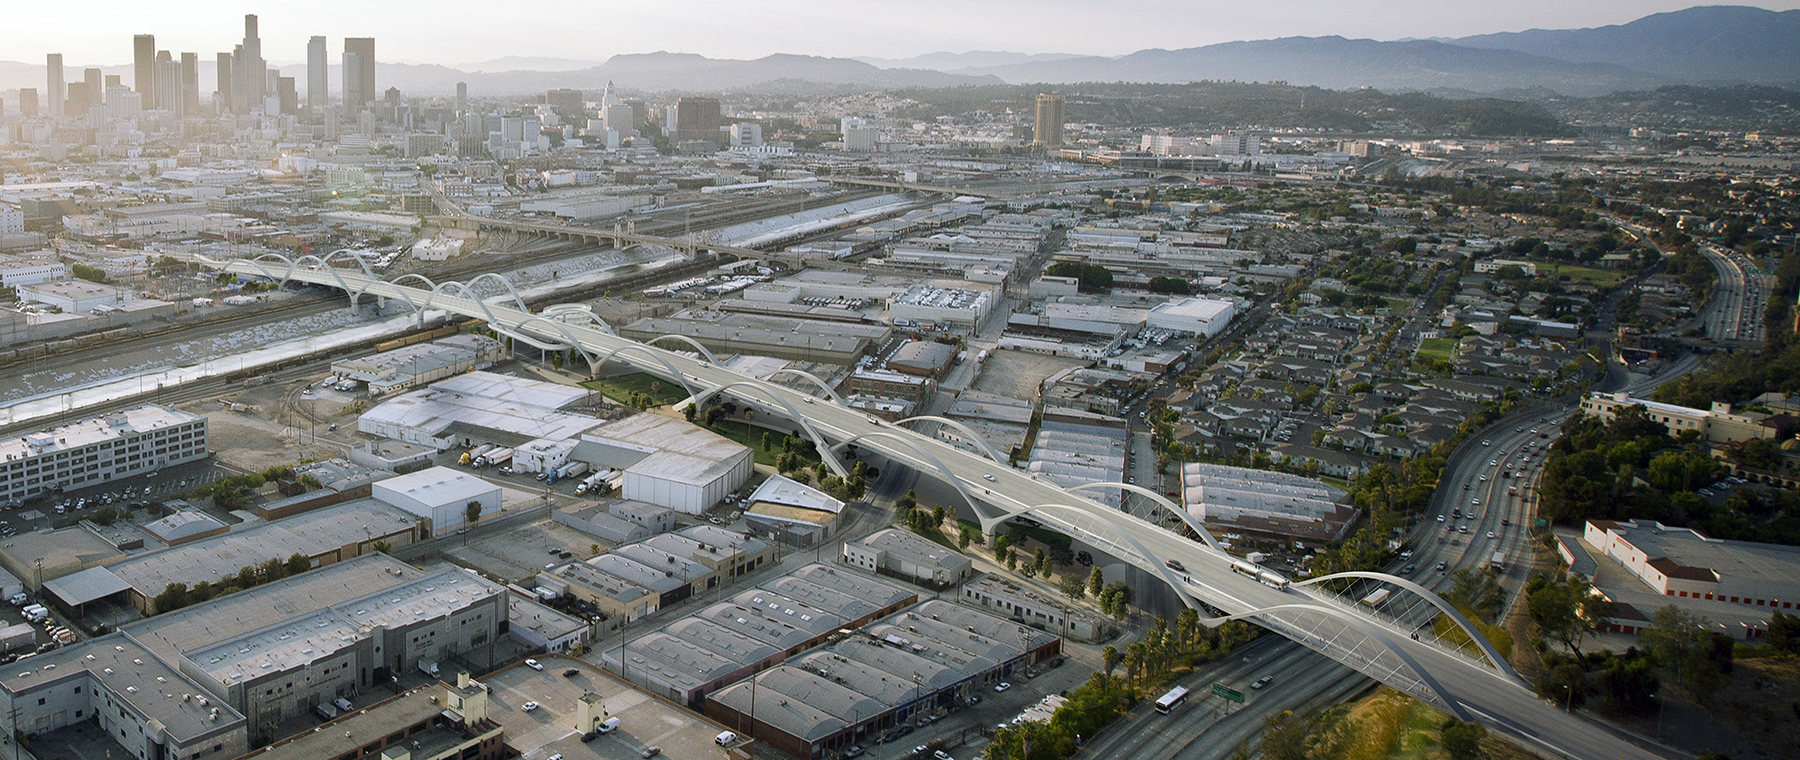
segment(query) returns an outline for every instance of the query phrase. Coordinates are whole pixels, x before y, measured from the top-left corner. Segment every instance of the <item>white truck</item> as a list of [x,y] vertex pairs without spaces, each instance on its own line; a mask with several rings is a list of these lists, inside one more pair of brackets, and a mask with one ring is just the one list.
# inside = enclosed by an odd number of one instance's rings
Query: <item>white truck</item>
[[440,670],[438,663],[434,660],[428,659],[420,659],[417,663],[418,669],[425,674],[434,678],[439,676]]
[[497,447],[485,444],[468,451],[459,459],[459,463],[466,466],[473,465],[478,465],[481,457]]
[[480,467],[497,466],[503,465],[511,461],[514,451],[512,448],[497,448],[486,453],[475,462],[476,466]]
[[558,477],[559,480],[566,480],[587,474],[591,469],[591,465],[585,462],[570,462],[557,469]]

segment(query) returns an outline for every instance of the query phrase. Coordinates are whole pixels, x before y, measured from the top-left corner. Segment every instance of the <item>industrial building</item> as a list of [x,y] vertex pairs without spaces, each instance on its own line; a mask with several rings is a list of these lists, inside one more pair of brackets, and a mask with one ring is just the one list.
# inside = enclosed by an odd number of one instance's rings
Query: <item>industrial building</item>
[[429,387],[395,396],[358,417],[358,431],[371,435],[430,446],[440,451],[483,443],[514,446],[541,438],[569,439],[600,423],[596,417],[565,411],[590,400],[588,391],[558,384],[477,371],[435,382]]
[[419,659],[437,660],[487,645],[506,630],[508,593],[502,588],[458,567],[421,570],[383,555],[372,555],[311,571],[165,613],[125,627],[122,631],[158,658],[194,678],[217,701],[251,718],[253,733],[337,699],[388,685],[401,670],[413,668]]
[[959,583],[972,575],[972,564],[968,557],[907,531],[890,528],[844,544],[841,551],[841,561],[873,573],[883,573],[933,588],[942,589]]
[[698,707],[709,692],[826,641],[842,628],[860,626],[916,602],[916,593],[854,573],[815,563],[751,589],[603,652],[601,664],[650,692],[688,706]]
[[624,471],[622,496],[627,499],[648,502],[689,514],[701,514],[747,482],[755,466],[750,448],[682,420],[655,414],[637,414],[599,426],[580,434],[580,443],[569,456],[598,468],[611,468]]
[[1182,467],[1183,505],[1194,517],[1218,532],[1236,532],[1287,542],[1297,540],[1318,544],[1341,539],[1359,512],[1345,501],[1346,492],[1315,479],[1297,475],[1203,463],[1188,463]]
[[1711,538],[1692,529],[1667,526],[1654,522],[1589,520],[1584,527],[1583,541],[1618,563],[1659,594],[1669,597],[1690,598],[1769,609],[1791,610],[1800,605],[1800,547]]
[[961,587],[961,595],[964,600],[1044,631],[1083,641],[1098,642],[1115,629],[1106,621],[1051,595],[1040,593],[1004,577],[988,574],[977,577]]
[[458,334],[427,343],[407,346],[369,356],[344,359],[333,362],[331,370],[334,375],[366,385],[371,397],[401,392],[473,369],[482,369],[507,358],[506,344],[487,336],[471,334]]
[[153,405],[145,405],[40,431],[0,440],[0,501],[19,501],[48,492],[88,487],[152,472],[161,468],[208,457],[208,425],[206,417]]
[[920,377],[941,379],[956,360],[959,350],[956,345],[922,340],[909,340],[904,342],[890,354],[884,365],[887,370]]
[[1215,336],[1225,328],[1235,314],[1236,302],[1191,297],[1158,305],[1150,310],[1146,322],[1147,327],[1210,337]]
[[838,756],[851,745],[868,741],[894,727],[966,702],[975,693],[1061,652],[1061,639],[1051,634],[953,603],[933,599],[853,632],[833,634],[828,644],[706,695],[703,710],[708,717],[802,760]]
[[517,593],[510,593],[508,597],[509,612],[507,617],[508,625],[507,632],[527,644],[545,652],[565,652],[573,645],[586,643],[592,639],[593,626],[585,620],[562,613]]
[[481,478],[447,467],[439,466],[391,478],[373,484],[373,495],[375,499],[403,510],[428,522],[426,529],[433,534],[440,534],[465,526],[469,521],[469,505],[474,503],[477,518],[499,512],[501,504],[501,488]]
[[[1065,488],[1094,482],[1111,483],[1122,482],[1125,470],[1125,424],[1121,418],[1075,409],[1045,407],[1043,411],[1038,434],[1034,441],[1026,469],[1041,478]],[[1122,501],[1121,491],[1092,492],[1089,497],[1117,507]]]
[[554,595],[570,595],[595,605],[608,618],[623,618],[626,623],[702,592],[729,583],[731,579],[760,568],[774,560],[776,548],[765,542],[717,527],[703,524],[621,545],[599,555],[546,568],[537,578],[537,588]]
[[1713,402],[1711,409],[1703,410],[1631,397],[1627,392],[1606,393],[1595,391],[1582,398],[1580,406],[1582,413],[1610,423],[1621,407],[1642,406],[1651,420],[1664,424],[1672,437],[1688,431],[1697,432],[1702,440],[1716,443],[1775,438],[1777,431],[1775,427],[1762,424],[1769,415],[1752,412],[1734,412],[1731,403]]
[[745,501],[749,505],[743,513],[752,534],[774,540],[784,545],[802,548],[810,547],[831,538],[846,504],[824,492],[780,475],[770,475]]
[[15,289],[20,300],[51,305],[68,314],[84,314],[108,307],[118,307],[133,301],[131,292],[120,288],[81,280],[45,281],[19,286]]
[[954,326],[961,329],[971,329],[985,319],[995,305],[995,296],[991,289],[976,289],[973,283],[938,281],[931,281],[919,284],[889,300],[889,317],[896,326]]
[[680,335],[691,338],[715,353],[745,354],[795,360],[850,364],[887,340],[890,334],[889,327],[877,323],[795,318],[728,311],[689,309],[670,316],[639,319],[619,328],[619,336],[644,342],[666,335]]
[[176,698],[203,694],[207,691],[177,667],[158,659],[130,636],[115,632],[15,663],[0,682],[0,732],[10,739],[1,754],[13,759],[21,756],[14,748],[18,739],[32,741],[69,726],[97,728],[117,745],[123,757],[152,758],[237,757],[250,747],[247,718],[229,705],[206,699]]
[[295,554],[307,557],[316,568],[373,553],[378,542],[398,549],[425,538],[427,522],[403,510],[373,499],[363,499],[308,512],[285,519],[145,553],[60,578],[44,587],[52,596],[70,609],[122,593],[147,616],[157,614],[156,597],[174,583],[192,585],[202,581],[225,586],[246,567],[254,568],[270,560],[285,561]]
[[488,717],[489,695],[483,683],[468,680],[464,673],[454,685],[434,682],[332,721],[320,730],[304,732],[261,749],[249,756],[261,760],[318,760],[372,756],[418,760],[501,760],[517,756],[517,751],[506,744],[504,727]]

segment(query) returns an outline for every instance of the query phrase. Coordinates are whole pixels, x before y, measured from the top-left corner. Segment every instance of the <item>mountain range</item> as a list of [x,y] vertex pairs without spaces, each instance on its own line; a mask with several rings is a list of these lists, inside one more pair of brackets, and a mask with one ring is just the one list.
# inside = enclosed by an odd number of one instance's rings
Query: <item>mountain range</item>
[[[1703,6],[1647,16],[1625,24],[1585,29],[1533,30],[1448,39],[1382,41],[1331,36],[1242,41],[1173,50],[1149,49],[1115,57],[1047,53],[941,52],[904,59],[858,59],[779,54],[751,60],[714,59],[683,53],[620,54],[603,63],[546,57],[510,57],[460,65],[378,64],[378,87],[396,87],[408,94],[447,95],[462,81],[477,95],[511,95],[561,88],[601,89],[609,81],[635,92],[713,92],[751,89],[926,88],[995,84],[1070,84],[1086,82],[1184,83],[1198,81],[1282,82],[1336,89],[1371,88],[1456,94],[1537,92],[1587,96],[1681,84],[1753,84],[1800,89],[1800,10],[1779,12],[1745,6]],[[43,86],[43,66],[0,61],[0,90]],[[304,93],[304,65],[283,66]],[[201,82],[213,81],[210,61],[202,62]],[[130,66],[105,67],[129,80]],[[70,67],[69,81],[79,79],[79,69]]]

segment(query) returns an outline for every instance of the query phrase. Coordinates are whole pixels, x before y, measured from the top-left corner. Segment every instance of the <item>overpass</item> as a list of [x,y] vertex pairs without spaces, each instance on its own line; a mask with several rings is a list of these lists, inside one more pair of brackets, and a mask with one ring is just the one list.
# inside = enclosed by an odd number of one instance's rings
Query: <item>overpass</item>
[[[1205,528],[1161,495],[1135,485],[1096,483],[1064,489],[1012,467],[988,453],[975,453],[842,405],[833,394],[815,396],[722,368],[705,351],[697,358],[618,337],[604,321],[579,308],[552,307],[533,315],[503,277],[489,274],[470,282],[435,283],[412,274],[424,287],[384,282],[352,255],[360,270],[333,268],[335,254],[290,260],[275,254],[220,262],[196,256],[195,261],[231,273],[341,288],[356,302],[363,297],[403,300],[420,313],[433,308],[486,320],[491,328],[540,349],[572,351],[594,370],[611,361],[681,384],[697,404],[724,393],[759,411],[759,419],[786,418],[817,445],[828,466],[842,475],[847,470],[835,453],[852,443],[941,478],[965,497],[988,536],[1007,520],[1027,515],[1165,580],[1189,606],[1202,609],[1209,625],[1235,618],[1253,621],[1449,713],[1513,735],[1541,752],[1574,758],[1653,758],[1657,756],[1539,700],[1499,654],[1450,606],[1425,589],[1402,578],[1376,573],[1353,573],[1276,587],[1238,573]],[[1468,636],[1439,637],[1433,626],[1405,622],[1406,614],[1384,614],[1342,595],[1349,582],[1380,583],[1416,604],[1428,604]],[[1194,537],[1177,534],[1086,497],[1081,491],[1123,489],[1149,497],[1185,520]],[[506,294],[482,297],[472,287],[496,279]]]
[[800,259],[781,253],[719,243],[705,235],[666,236],[637,233],[632,222],[614,223],[611,229],[529,221],[460,215],[432,217],[430,221],[437,226],[480,231],[498,230],[567,240],[597,246],[609,246],[623,250],[638,245],[649,244],[662,246],[683,252],[691,257],[703,251],[745,259],[762,259],[782,261],[791,265],[804,266]]

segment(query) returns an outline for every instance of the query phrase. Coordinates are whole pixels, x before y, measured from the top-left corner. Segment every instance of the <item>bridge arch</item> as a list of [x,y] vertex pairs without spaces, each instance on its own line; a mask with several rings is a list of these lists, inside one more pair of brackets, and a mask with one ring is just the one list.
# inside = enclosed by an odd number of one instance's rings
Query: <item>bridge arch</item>
[[667,340],[671,340],[687,344],[693,348],[713,366],[717,366],[721,363],[705,346],[688,336],[676,334],[665,334],[643,342],[647,345],[652,345]]
[[931,415],[921,415],[898,420],[893,424],[902,425],[908,422],[923,420],[936,422],[950,426],[971,437],[982,452],[997,463],[1010,465],[1009,460],[1000,456],[994,448],[980,434],[961,423],[947,418]]
[[1187,591],[1174,570],[1163,564],[1163,558],[1155,554],[1125,531],[1121,530],[1111,517],[1105,514],[1069,505],[1053,503],[1034,505],[1016,510],[1009,510],[1004,519],[1030,513],[1072,512],[1100,523],[1126,542],[1130,550],[1140,555],[1149,566],[1147,570],[1160,576],[1177,592],[1177,596],[1189,607],[1198,609],[1198,604],[1192,593]]
[[424,303],[427,308],[441,295],[459,298],[469,301],[475,309],[479,310],[485,320],[498,331],[502,330],[501,323],[494,315],[489,305],[467,285],[459,281],[446,281],[435,286]]
[[[767,400],[782,408],[814,444],[821,455],[822,460],[838,477],[847,477],[850,473],[832,453],[833,448],[812,424],[810,420],[789,402],[756,382],[748,380],[730,382],[690,396],[689,402],[697,408],[718,395],[734,388],[745,388],[758,391]],[[751,399],[744,399],[747,403],[751,403]],[[628,346],[614,352],[625,350]]]
[[1483,654],[1497,670],[1516,681],[1523,682],[1522,678],[1463,614],[1432,591],[1410,580],[1388,574],[1369,571],[1346,571],[1295,583],[1296,586],[1312,586],[1329,580],[1345,578],[1361,578],[1377,580],[1394,585],[1411,592],[1431,604],[1462,628]]
[[611,325],[597,315],[587,306],[580,304],[565,304],[554,304],[543,309],[539,314],[562,322],[574,324],[581,323],[585,326],[592,326],[609,335],[618,336]]
[[802,370],[791,368],[782,368],[767,376],[772,377],[782,374],[791,374],[799,376],[813,383],[828,397],[839,406],[847,406],[847,402],[826,382],[814,375]]
[[[963,497],[978,520],[982,519],[977,506],[977,501],[967,489],[963,482],[948,466],[935,456],[912,441],[887,431],[875,430],[856,434],[830,448],[834,451],[844,448],[858,441],[868,438],[880,438],[904,446],[933,466],[958,493]],[[983,522],[985,532],[987,523]]]
[[1186,510],[1155,491],[1135,484],[1112,482],[1094,482],[1071,487],[1064,490],[1073,491],[1101,488],[1116,488],[1146,496],[1178,516],[1210,547],[1221,554],[1226,554],[1225,550],[1203,525]]

